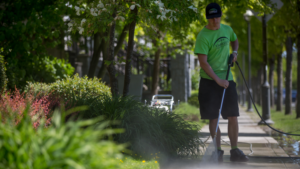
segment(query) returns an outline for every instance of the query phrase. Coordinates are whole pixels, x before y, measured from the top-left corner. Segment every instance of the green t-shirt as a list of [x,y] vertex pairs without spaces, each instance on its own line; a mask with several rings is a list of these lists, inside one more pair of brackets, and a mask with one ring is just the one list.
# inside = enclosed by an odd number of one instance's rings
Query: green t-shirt
[[[199,54],[203,54],[207,55],[207,61],[213,70],[216,75],[221,79],[225,80],[228,67],[229,52],[230,42],[230,41],[234,41],[237,39],[236,35],[230,26],[225,25],[221,24],[219,29],[217,30],[212,30],[208,29],[205,27],[201,30],[197,37],[194,52],[196,55]],[[203,69],[200,69],[200,74],[201,78],[204,78],[213,80],[212,78],[207,75]],[[233,80],[233,77],[231,71],[229,74],[228,80]]]

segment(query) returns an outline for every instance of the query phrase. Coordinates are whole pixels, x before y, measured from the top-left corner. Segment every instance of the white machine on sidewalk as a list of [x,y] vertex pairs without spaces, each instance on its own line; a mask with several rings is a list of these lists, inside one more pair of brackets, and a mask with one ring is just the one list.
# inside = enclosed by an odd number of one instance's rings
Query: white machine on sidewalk
[[[156,95],[153,95],[150,105],[150,107],[153,107],[166,110],[168,112],[172,113],[172,111],[174,107],[175,103],[174,102],[174,97],[171,95],[160,94]],[[145,105],[147,101],[145,99]],[[178,99],[178,103],[179,105],[179,101]]]

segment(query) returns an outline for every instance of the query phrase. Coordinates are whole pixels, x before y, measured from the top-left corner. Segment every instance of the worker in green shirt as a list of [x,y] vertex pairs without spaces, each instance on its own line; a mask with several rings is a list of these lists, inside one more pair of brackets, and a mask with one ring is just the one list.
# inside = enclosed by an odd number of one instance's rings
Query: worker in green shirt
[[[233,62],[237,61],[238,52],[237,52],[239,45],[237,37],[231,27],[220,23],[222,14],[220,6],[216,3],[210,3],[206,8],[206,17],[208,20],[208,24],[200,32],[197,37],[194,53],[198,56],[201,68],[200,73],[201,78],[199,86],[199,92],[198,96],[200,108],[201,119],[209,119],[209,129],[212,137],[215,135],[216,127],[218,121],[219,111],[221,101],[224,88],[226,88],[222,111],[221,114],[224,119],[228,119],[228,135],[231,143],[230,158],[231,161],[242,162],[248,162],[248,157],[237,147],[238,135],[238,122],[239,110],[237,97],[236,84],[233,80],[232,72],[229,73],[228,82],[226,79],[226,75],[228,67],[229,51],[230,44],[233,51]],[[220,140],[221,132],[219,128],[218,130],[216,139],[218,150],[218,160],[222,163],[224,151],[221,148]]]

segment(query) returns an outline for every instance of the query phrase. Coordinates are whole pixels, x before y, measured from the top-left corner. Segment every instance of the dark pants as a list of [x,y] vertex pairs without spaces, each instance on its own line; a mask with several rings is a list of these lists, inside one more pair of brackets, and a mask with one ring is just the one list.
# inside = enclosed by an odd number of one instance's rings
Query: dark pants
[[[201,119],[214,119],[218,118],[219,114],[219,111],[223,94],[224,88],[220,86],[213,80],[205,79],[206,78],[201,78],[199,86],[198,101],[199,99],[200,111]],[[236,83],[233,81],[229,81],[229,87],[226,89],[221,114],[224,120],[228,118],[226,117],[239,116],[238,97],[237,98]]]

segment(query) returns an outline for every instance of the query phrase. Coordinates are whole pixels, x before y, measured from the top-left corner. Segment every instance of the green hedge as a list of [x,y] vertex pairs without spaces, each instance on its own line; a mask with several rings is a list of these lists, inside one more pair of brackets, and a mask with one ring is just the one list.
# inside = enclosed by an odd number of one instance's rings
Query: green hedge
[[73,76],[69,76],[64,79],[58,80],[53,83],[48,84],[42,83],[33,83],[29,82],[25,89],[25,92],[32,92],[36,95],[57,95],[66,102],[76,102],[83,99],[90,99],[97,98],[102,95],[106,95],[110,96],[111,95],[110,88],[102,82],[97,78],[89,79],[87,76],[80,78],[77,73]]

